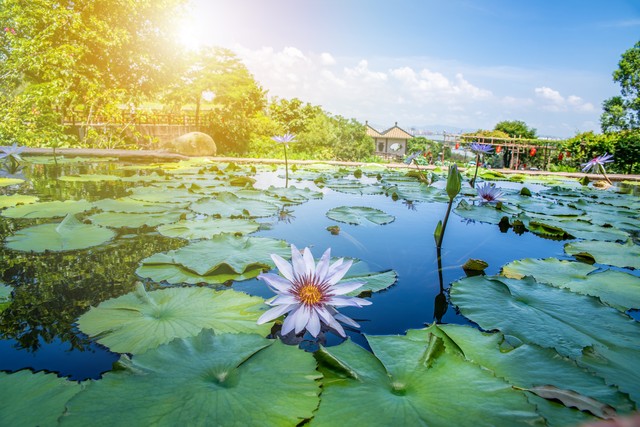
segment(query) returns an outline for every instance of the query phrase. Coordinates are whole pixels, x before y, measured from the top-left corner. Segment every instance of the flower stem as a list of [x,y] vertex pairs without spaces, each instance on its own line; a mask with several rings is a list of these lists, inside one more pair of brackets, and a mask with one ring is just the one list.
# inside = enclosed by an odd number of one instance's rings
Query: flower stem
[[287,147],[287,143],[283,145],[284,149],[285,167],[285,188],[288,188],[288,182],[289,178],[288,169]]
[[479,164],[480,153],[477,153],[476,158],[476,164],[474,176],[470,182],[472,188],[475,188],[475,181],[476,181]]
[[442,230],[440,235],[439,238],[437,246],[437,250],[440,250],[444,236],[449,216],[453,202],[453,199],[450,199],[445,216],[442,226]]

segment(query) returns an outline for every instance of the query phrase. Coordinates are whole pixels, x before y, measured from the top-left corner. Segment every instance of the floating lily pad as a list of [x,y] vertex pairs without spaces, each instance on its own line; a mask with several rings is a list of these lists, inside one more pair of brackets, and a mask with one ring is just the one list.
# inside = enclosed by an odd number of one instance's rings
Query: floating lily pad
[[525,276],[533,276],[537,282],[568,289],[581,294],[595,296],[605,303],[622,311],[626,311],[632,308],[640,308],[640,277],[635,276],[621,271],[609,270],[593,273],[596,268],[590,265],[578,262],[562,261],[552,258],[542,260],[526,259],[512,262],[504,266],[501,274],[506,277],[519,279]]
[[116,176],[112,175],[88,174],[80,174],[78,175],[72,175],[62,176],[58,178],[60,181],[73,182],[91,182],[114,181],[120,181],[121,177]]
[[14,185],[21,184],[26,181],[24,179],[16,178],[12,178],[0,177],[0,187],[2,187]]
[[584,259],[593,262],[614,266],[636,269],[640,268],[640,246],[634,244],[630,240],[625,244],[621,244],[612,242],[592,241],[582,241],[565,244],[564,248],[566,253],[580,259]]
[[379,186],[368,184],[364,184],[358,181],[346,180],[331,180],[326,182],[326,186],[335,191],[350,194],[364,195],[368,195],[383,194],[383,189]]
[[137,187],[129,189],[131,199],[147,202],[156,203],[177,203],[192,202],[204,197],[200,194],[190,192],[186,189],[176,189],[157,187]]
[[82,390],[83,386],[76,382],[69,381],[54,374],[41,372],[36,373],[26,370],[22,370],[11,374],[0,372],[0,412],[2,416],[2,424],[8,426],[52,426],[57,425],[57,420],[65,413],[65,406],[69,399]]
[[362,282],[365,284],[347,295],[356,296],[363,294],[382,291],[394,285],[397,280],[397,273],[393,270],[389,270],[381,272],[371,272],[368,265],[364,262],[356,259],[347,273],[341,282]]
[[219,193],[215,199],[204,199],[191,204],[190,209],[197,213],[222,217],[240,218],[241,217],[266,217],[274,215],[278,212],[279,207],[275,204],[259,200],[251,199],[241,199],[233,193],[224,192],[226,193]]
[[312,355],[297,348],[255,335],[241,334],[214,335],[207,330],[195,337],[174,340],[170,343],[121,363],[124,369],[105,374],[101,380],[91,383],[85,391],[69,402],[69,411],[62,424],[74,426],[155,425],[177,426],[182,425],[253,426],[293,426],[311,417],[318,404],[320,390],[315,362]]
[[458,354],[443,348],[442,340],[422,331],[409,331],[406,336],[366,336],[373,353],[349,341],[333,347],[322,348],[318,355],[325,378],[321,402],[313,421],[316,426],[337,426],[348,420],[349,424],[365,426],[381,425],[415,426],[422,425],[449,426],[544,425],[543,421],[522,392],[516,390],[503,380],[495,377],[491,372],[465,360]]
[[35,196],[16,194],[11,195],[0,195],[0,209],[13,206],[24,204],[28,204],[38,202],[39,198]]
[[323,197],[323,193],[318,191],[314,191],[307,188],[298,188],[294,186],[289,186],[288,188],[271,186],[265,191],[268,193],[278,197],[281,202],[289,204],[300,204],[312,199],[319,199]]
[[8,248],[16,250],[25,251],[43,252],[48,251],[68,251],[87,248],[100,245],[112,239],[115,235],[113,231],[96,225],[84,224],[70,214],[61,223],[49,224],[43,224],[30,227],[24,228],[15,232],[15,234],[6,238],[5,244]]
[[[541,385],[551,385],[563,390],[571,390],[613,407],[620,412],[631,412],[633,405],[626,396],[613,387],[607,385],[603,379],[580,367],[570,359],[559,357],[554,350],[533,345],[521,343],[515,346],[510,345],[501,333],[484,333],[472,327],[455,325],[430,326],[429,330],[453,341],[463,356],[468,360],[490,370],[516,387],[529,389]],[[563,423],[560,425],[576,425],[588,418],[580,412],[563,407],[561,412],[552,405],[547,403],[542,413],[548,421],[550,417],[559,417],[573,419],[571,423]]]
[[356,225],[362,225],[369,224],[382,225],[390,223],[394,221],[395,217],[380,210],[368,207],[354,206],[341,206],[329,210],[326,215],[332,220]]
[[256,324],[264,306],[264,299],[231,290],[216,291],[208,288],[195,287],[162,289],[148,292],[139,283],[134,292],[100,303],[97,307],[93,307],[77,320],[80,330],[115,352],[138,354],[166,343],[176,338],[183,338],[197,335],[203,329],[208,328],[217,333],[257,333],[263,335],[268,334],[270,326]]
[[226,233],[231,233],[236,235],[253,233],[259,229],[260,225],[256,221],[245,219],[241,219],[217,218],[209,217],[201,219],[184,220],[162,226],[158,228],[158,232],[168,237],[176,237],[193,240],[196,239],[207,239],[219,234]]
[[2,212],[2,216],[13,218],[45,218],[64,217],[69,214],[74,214],[89,210],[93,207],[93,204],[85,200],[68,200],[66,201],[56,201],[40,202],[11,207]]
[[489,204],[475,205],[470,204],[463,199],[458,204],[454,209],[455,213],[463,218],[481,222],[485,222],[493,224],[499,224],[505,216],[508,219],[521,211],[507,204],[502,204],[499,208],[494,205]]
[[107,227],[118,228],[139,228],[144,226],[151,227],[174,222],[179,221],[183,214],[179,212],[149,213],[132,213],[110,212],[103,212],[87,217],[94,224]]
[[158,253],[141,261],[141,266],[135,271],[139,276],[150,278],[157,282],[165,281],[172,284],[183,283],[196,284],[200,283],[221,284],[231,280],[239,281],[254,278],[261,272],[275,267],[270,255],[277,254],[287,259],[291,256],[289,244],[281,240],[261,237],[240,237],[227,234],[220,234],[211,239],[189,244],[182,248],[164,253]]
[[101,210],[110,212],[133,213],[162,213],[178,209],[182,209],[187,207],[189,201],[180,203],[170,202],[161,203],[147,202],[128,197],[124,197],[117,199],[104,199],[94,202],[95,207]]

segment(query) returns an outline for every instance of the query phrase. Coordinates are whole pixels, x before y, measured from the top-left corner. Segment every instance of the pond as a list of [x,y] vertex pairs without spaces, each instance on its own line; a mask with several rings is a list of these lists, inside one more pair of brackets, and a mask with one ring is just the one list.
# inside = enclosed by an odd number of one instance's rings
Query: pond
[[[172,289],[187,288],[199,295],[171,294],[176,306],[190,307],[188,298],[202,298],[207,289],[223,291],[214,295],[233,295],[221,310],[240,303],[242,313],[269,308],[260,302],[275,295],[257,275],[274,268],[266,247],[290,259],[289,245],[310,249],[317,259],[330,247],[332,257],[355,260],[348,277],[366,282],[361,295],[372,305],[340,308],[341,313],[355,320],[361,327],[345,327],[348,340],[326,329],[318,337],[290,334],[283,341],[299,343],[301,354],[317,360],[324,378],[346,378],[338,367],[351,366],[348,358],[378,357],[392,378],[391,394],[405,396],[405,387],[391,366],[413,351],[407,343],[420,343],[424,350],[434,338],[464,355],[471,363],[498,373],[493,378],[521,388],[529,403],[528,412],[506,390],[495,397],[505,411],[487,419],[488,424],[504,421],[566,425],[635,408],[640,394],[637,378],[640,343],[637,310],[640,306],[639,197],[617,188],[600,190],[552,177],[508,177],[486,170],[483,179],[492,179],[504,194],[500,204],[480,204],[467,176],[448,223],[439,258],[432,233],[447,211],[446,172],[428,172],[429,186],[408,170],[390,170],[381,166],[343,167],[315,164],[294,166],[286,183],[283,166],[215,162],[205,159],[171,163],[138,164],[106,159],[60,159],[28,157],[21,172],[0,180],[0,258],[0,370],[17,375],[42,371],[70,383],[92,379],[101,384],[111,380],[113,364],[136,363],[170,340],[163,336],[154,344],[140,344],[143,329],[131,329],[117,336],[119,309],[102,318],[97,308],[127,302],[129,312],[138,301],[166,304],[154,298]],[[562,358],[581,375],[597,378],[600,387],[583,385],[586,380],[554,385],[514,379],[499,370],[510,363],[489,366],[472,353],[485,335],[466,337],[469,331],[492,331],[503,340],[501,348],[534,348]],[[326,386],[319,398],[319,377],[297,391],[316,396],[312,402],[292,402],[291,419],[273,422],[282,426],[313,417],[313,423],[332,424],[342,406],[333,400],[341,392]],[[74,390],[52,413],[77,400],[79,416],[59,419],[80,422],[96,410]],[[198,331],[219,325],[190,319],[198,332],[178,334],[176,325],[165,326],[176,337],[219,341]],[[602,369],[584,355],[602,345],[608,349],[597,357],[615,361],[615,368]],[[571,409],[559,390],[573,390],[584,410]],[[417,414],[415,418],[389,414],[388,421],[413,423],[435,414]],[[618,331],[609,337],[610,329],[584,326],[584,319],[605,321]],[[482,260],[489,265],[474,272],[461,268],[468,260]],[[255,309],[240,301],[234,292],[260,297]],[[278,335],[278,324],[254,331],[270,338]],[[468,397],[467,405],[477,404],[479,413],[489,411],[482,399]],[[153,316],[173,316],[180,308],[164,306]],[[285,351],[268,344],[257,344],[275,353]],[[465,375],[458,382],[465,403]],[[246,332],[240,325],[221,332]],[[361,366],[347,369],[353,379]],[[452,370],[442,373],[454,383]],[[353,344],[371,356],[359,355]],[[354,397],[353,405],[365,404]]]

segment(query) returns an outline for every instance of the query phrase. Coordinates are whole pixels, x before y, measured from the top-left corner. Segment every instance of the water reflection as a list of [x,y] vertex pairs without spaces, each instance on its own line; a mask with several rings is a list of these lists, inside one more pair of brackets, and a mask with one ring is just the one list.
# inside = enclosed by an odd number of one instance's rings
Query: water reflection
[[445,293],[442,270],[442,259],[441,248],[437,248],[437,263],[438,269],[439,289],[439,293],[435,296],[434,305],[434,315],[433,317],[436,323],[442,323],[442,318],[446,313],[448,309],[449,302]]

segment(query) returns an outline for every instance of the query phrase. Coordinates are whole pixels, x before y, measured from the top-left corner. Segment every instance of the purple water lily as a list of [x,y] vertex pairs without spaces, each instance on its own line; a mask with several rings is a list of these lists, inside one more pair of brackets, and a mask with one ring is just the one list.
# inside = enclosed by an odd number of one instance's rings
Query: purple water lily
[[477,154],[491,154],[494,150],[493,146],[489,144],[484,144],[475,142],[471,144],[470,149]]
[[291,244],[292,256],[291,264],[278,255],[270,255],[282,276],[271,273],[259,274],[258,279],[263,280],[277,295],[265,303],[273,307],[259,318],[257,323],[262,324],[287,314],[282,326],[281,333],[285,335],[292,331],[298,334],[305,330],[315,337],[320,333],[322,323],[346,338],[346,334],[339,322],[355,327],[359,327],[358,323],[338,312],[335,307],[353,306],[360,307],[372,304],[368,300],[345,295],[361,287],[365,283],[359,282],[338,283],[351,267],[352,261],[344,262],[343,257],[330,265],[330,249],[327,249],[316,266],[313,256],[308,247],[301,252]]
[[295,138],[295,134],[287,133],[281,136],[273,136],[272,139],[280,144],[282,144],[284,149],[285,167],[285,187],[288,188],[289,173],[288,172],[288,166],[287,147],[290,142],[296,142]]
[[601,173],[610,185],[612,183],[607,176],[605,171],[604,164],[613,162],[613,155],[605,153],[604,155],[596,157],[585,163],[581,164],[582,171],[588,173],[591,171],[593,173]]
[[503,192],[493,184],[486,183],[483,185],[479,185],[477,188],[478,196],[482,204],[487,203],[496,203],[502,200]]
[[0,159],[9,159],[16,163],[18,163],[22,161],[20,154],[24,151],[25,147],[23,146],[19,146],[15,142],[12,146],[0,147]]

